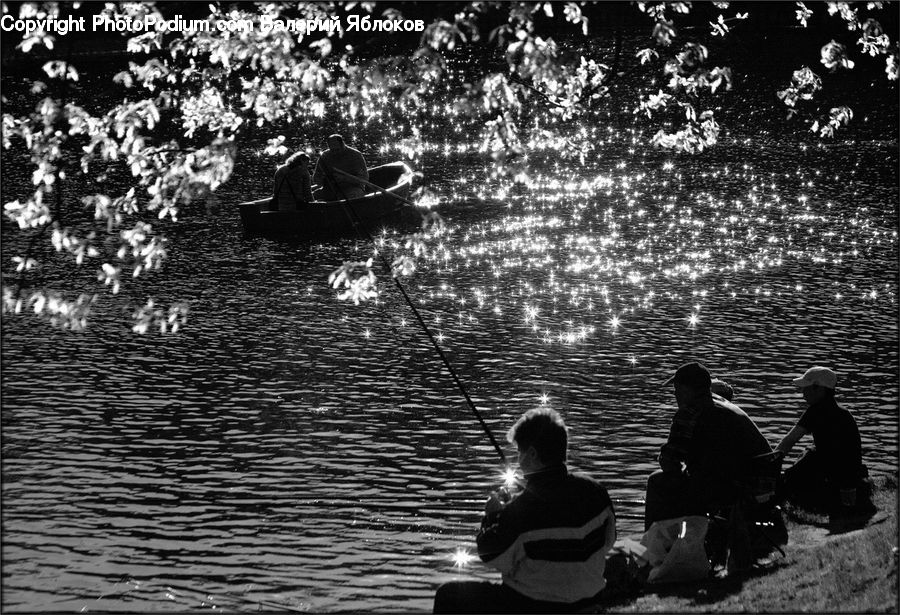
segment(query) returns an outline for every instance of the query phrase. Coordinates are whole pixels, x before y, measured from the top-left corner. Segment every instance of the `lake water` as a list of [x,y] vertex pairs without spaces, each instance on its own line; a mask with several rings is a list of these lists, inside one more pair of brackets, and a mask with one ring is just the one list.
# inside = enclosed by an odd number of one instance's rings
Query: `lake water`
[[[407,306],[383,274],[380,300],[359,306],[336,301],[325,279],[343,261],[369,258],[371,243],[353,239],[306,243],[243,237],[235,203],[266,192],[274,160],[247,156],[221,194],[218,216],[189,215],[169,233],[171,257],[164,271],[128,291],[137,302],[152,290],[160,303],[191,301],[189,326],[176,336],[136,336],[127,329],[127,312],[108,307],[84,334],[61,333],[25,319],[3,319],[2,388],[3,608],[10,611],[179,611],[192,610],[427,611],[439,583],[456,578],[496,578],[479,563],[456,568],[452,556],[459,549],[472,550],[484,496],[500,483],[504,467]],[[699,359],[736,388],[735,401],[753,416],[773,446],[801,414],[803,401],[789,381],[812,364],[831,365],[839,374],[839,400],[857,416],[870,471],[896,474],[898,463],[897,142],[874,140],[805,145],[801,140],[732,132],[715,152],[700,158],[676,157],[635,145],[634,127],[596,132],[606,154],[583,167],[546,156],[526,189],[487,180],[486,164],[472,165],[473,140],[457,133],[422,153],[418,166],[429,188],[441,197],[447,232],[434,242],[405,286],[498,440],[526,409],[544,404],[560,410],[571,430],[570,465],[601,480],[617,500],[620,536],[638,531],[644,483],[668,430],[674,399],[661,382],[686,360]],[[381,148],[362,146],[371,165],[401,158],[390,140]],[[379,236],[391,254],[404,236],[390,229]]]

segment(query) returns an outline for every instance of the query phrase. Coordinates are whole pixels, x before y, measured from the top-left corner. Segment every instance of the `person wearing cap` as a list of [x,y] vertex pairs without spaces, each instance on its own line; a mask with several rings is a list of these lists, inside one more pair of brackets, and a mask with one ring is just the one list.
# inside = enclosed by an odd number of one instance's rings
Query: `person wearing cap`
[[673,385],[678,408],[673,417],[668,439],[662,447],[658,458],[660,469],[652,473],[648,479],[645,503],[645,530],[654,522],[686,515],[704,514],[732,501],[737,497],[738,481],[747,478],[752,458],[772,452],[771,447],[750,417],[736,405],[712,391],[712,378],[708,369],[698,362],[691,362],[681,366],[664,384]]
[[837,404],[835,399],[836,373],[827,367],[813,366],[792,383],[799,388],[808,406],[796,424],[775,448],[787,455],[801,438],[811,433],[813,437],[813,444],[798,461],[784,472],[781,496],[800,506],[814,511],[839,512],[867,506],[868,488],[867,471],[862,461],[861,440],[857,424],[851,413]]

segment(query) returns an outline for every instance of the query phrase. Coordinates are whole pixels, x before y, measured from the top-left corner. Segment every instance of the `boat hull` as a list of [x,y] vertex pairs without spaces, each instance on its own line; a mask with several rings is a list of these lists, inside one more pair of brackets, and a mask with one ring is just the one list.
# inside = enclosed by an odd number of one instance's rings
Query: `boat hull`
[[242,203],[239,207],[244,232],[254,235],[287,235],[313,237],[347,235],[368,231],[382,226],[419,220],[420,216],[416,208],[400,199],[408,199],[414,172],[402,161],[369,168],[369,182],[388,190],[391,194],[375,190],[360,198],[335,201],[314,201],[306,204],[296,211],[269,211],[271,197]]

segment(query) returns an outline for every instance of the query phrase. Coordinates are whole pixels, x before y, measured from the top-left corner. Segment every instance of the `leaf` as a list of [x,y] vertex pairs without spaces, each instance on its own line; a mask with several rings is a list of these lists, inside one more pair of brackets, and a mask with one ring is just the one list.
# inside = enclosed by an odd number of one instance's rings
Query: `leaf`
[[833,71],[839,67],[850,69],[854,68],[854,63],[847,54],[846,47],[842,44],[833,40],[821,48],[821,63],[829,69]]
[[124,87],[129,88],[133,87],[134,81],[130,72],[128,71],[122,71],[113,76],[113,82],[123,84]]
[[317,40],[310,43],[309,47],[313,49],[317,49],[320,56],[324,58],[329,55],[332,51],[332,41],[328,38],[323,38]]
[[676,30],[672,21],[660,20],[655,25],[652,35],[659,46],[667,46],[671,44],[672,40],[676,35]]
[[642,65],[650,61],[659,57],[659,54],[654,50],[650,48],[646,48],[638,51],[636,55]]
[[805,28],[808,26],[808,22],[809,18],[813,16],[813,11],[807,8],[803,2],[796,2],[796,4],[799,8],[795,12],[796,19],[800,22],[801,26]]

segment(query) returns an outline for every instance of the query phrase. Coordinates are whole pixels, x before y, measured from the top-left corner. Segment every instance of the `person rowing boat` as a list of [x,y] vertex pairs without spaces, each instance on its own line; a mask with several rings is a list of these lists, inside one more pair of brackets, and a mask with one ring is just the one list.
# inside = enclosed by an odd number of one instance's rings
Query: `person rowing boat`
[[365,159],[359,151],[346,145],[341,134],[332,134],[327,139],[328,150],[322,151],[312,179],[322,187],[315,192],[316,200],[328,201],[359,198],[365,195],[365,186],[364,182],[368,182],[369,176]]

